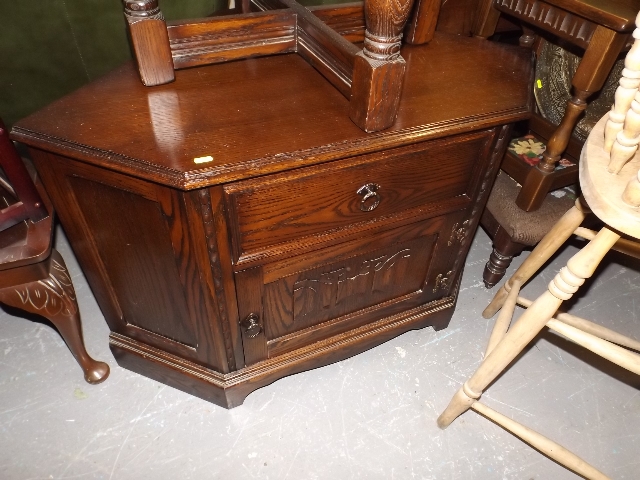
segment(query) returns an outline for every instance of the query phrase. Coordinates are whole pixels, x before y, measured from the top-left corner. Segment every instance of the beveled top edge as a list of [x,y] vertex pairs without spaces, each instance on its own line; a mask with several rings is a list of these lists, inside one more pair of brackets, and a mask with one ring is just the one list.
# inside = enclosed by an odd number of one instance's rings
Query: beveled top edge
[[90,164],[109,168],[110,170],[149,180],[150,173],[154,182],[188,191],[244,179],[322,163],[330,161],[407,145],[413,143],[441,138],[447,136],[491,128],[502,125],[528,119],[531,113],[527,107],[518,108],[476,116],[397,130],[387,131],[370,134],[363,138],[307,149],[278,154],[227,165],[222,165],[186,172],[155,164],[143,160],[50,136],[17,126],[12,127],[11,138],[31,146],[86,162]]

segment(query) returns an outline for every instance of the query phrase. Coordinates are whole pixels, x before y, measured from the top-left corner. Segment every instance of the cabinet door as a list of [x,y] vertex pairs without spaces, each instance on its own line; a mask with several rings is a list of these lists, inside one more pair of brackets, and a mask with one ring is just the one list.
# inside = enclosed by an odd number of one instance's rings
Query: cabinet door
[[246,365],[310,345],[333,336],[355,334],[354,330],[376,321],[404,313],[447,295],[450,287],[445,278],[453,276],[450,269],[456,248],[452,248],[449,241],[454,224],[460,220],[461,212],[402,226],[356,240],[237,272],[238,301]]

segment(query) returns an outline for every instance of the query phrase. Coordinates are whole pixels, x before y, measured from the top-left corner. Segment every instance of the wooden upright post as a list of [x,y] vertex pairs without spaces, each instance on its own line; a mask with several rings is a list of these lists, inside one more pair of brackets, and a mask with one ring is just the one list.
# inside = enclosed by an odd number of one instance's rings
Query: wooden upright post
[[405,61],[400,55],[402,33],[414,0],[366,0],[365,5],[366,30],[363,50],[356,54],[354,67],[350,103],[350,118],[361,128],[367,132],[375,132],[392,126],[396,118],[405,70]]
[[135,55],[143,85],[152,86],[168,83],[175,79],[174,68],[166,24],[157,0],[123,0],[125,9],[124,13],[128,24]]

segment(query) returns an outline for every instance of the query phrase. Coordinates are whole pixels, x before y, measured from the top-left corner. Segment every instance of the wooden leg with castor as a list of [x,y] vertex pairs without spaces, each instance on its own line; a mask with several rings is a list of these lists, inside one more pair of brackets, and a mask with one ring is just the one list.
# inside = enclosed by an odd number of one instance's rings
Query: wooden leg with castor
[[549,285],[548,290],[535,300],[515,325],[511,327],[487,356],[478,369],[454,396],[449,405],[438,419],[438,427],[445,428],[456,418],[470,408],[473,403],[479,399],[483,391],[515,358],[551,319],[563,301],[568,300],[594,271],[604,256],[621,236],[607,228],[603,228],[593,240],[571,258],[565,267],[557,274]]
[[106,363],[94,360],[87,352],[84,344],[78,307],[74,288],[65,263],[61,255],[53,248],[51,255],[50,272],[48,278],[8,288],[0,289],[0,302],[44,317],[51,321],[58,330],[84,372],[85,379],[88,383],[95,384],[100,383],[108,377],[110,370]]
[[540,242],[513,275],[498,291],[491,302],[482,313],[484,318],[491,318],[497,311],[501,309],[509,293],[517,283],[518,289],[523,285],[539,270],[564,243],[581,224],[589,211],[585,204],[577,199],[575,206],[565,213],[561,218]]

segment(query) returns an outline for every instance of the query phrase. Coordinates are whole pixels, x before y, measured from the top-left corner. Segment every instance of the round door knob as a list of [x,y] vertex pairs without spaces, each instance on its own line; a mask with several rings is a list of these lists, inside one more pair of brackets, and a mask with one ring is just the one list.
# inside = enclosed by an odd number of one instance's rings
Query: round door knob
[[379,184],[373,183],[367,183],[358,189],[356,193],[362,197],[359,206],[360,210],[367,212],[374,210],[380,203],[381,198],[378,192],[380,188]]
[[257,336],[262,332],[262,328],[259,322],[259,314],[251,313],[242,321],[240,325],[242,329],[244,334],[249,338],[253,338]]

